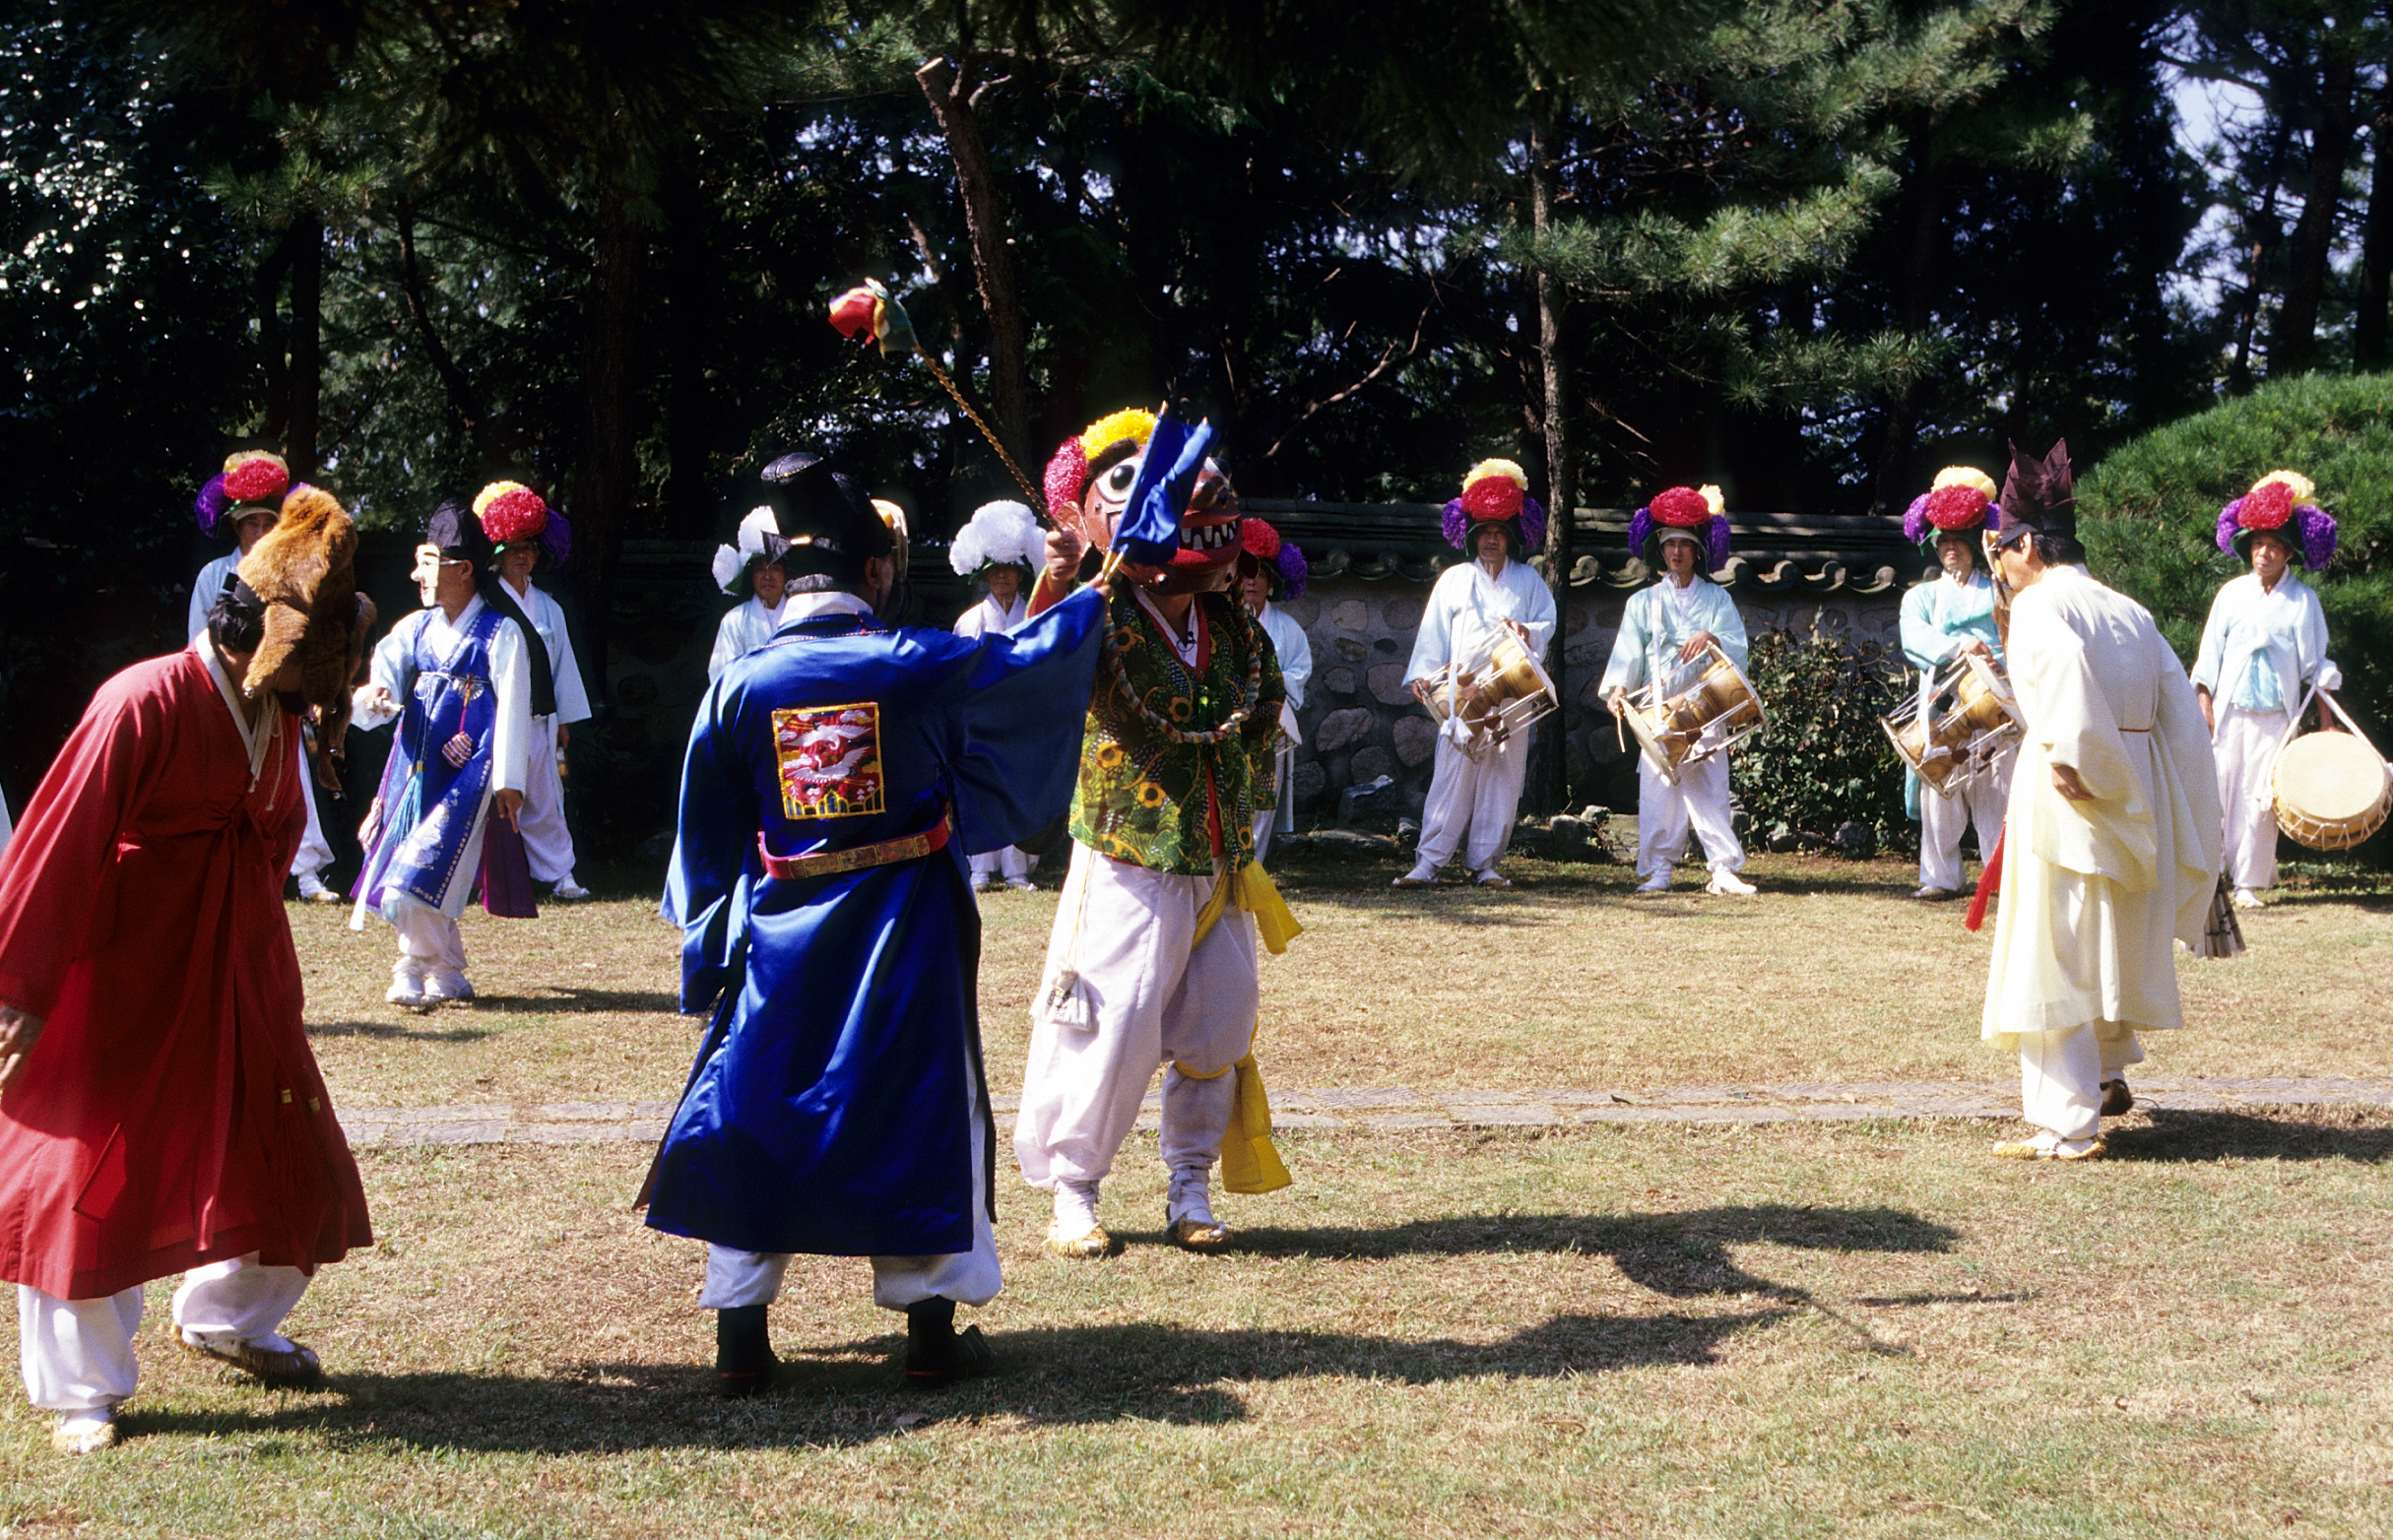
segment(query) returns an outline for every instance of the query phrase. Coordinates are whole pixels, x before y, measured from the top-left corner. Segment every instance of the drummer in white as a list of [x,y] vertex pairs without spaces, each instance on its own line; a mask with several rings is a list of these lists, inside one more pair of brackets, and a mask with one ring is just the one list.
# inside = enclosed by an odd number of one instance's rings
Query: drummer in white
[[1242,550],[1236,561],[1238,595],[1273,644],[1286,693],[1282,732],[1275,736],[1272,756],[1273,802],[1257,808],[1254,824],[1256,860],[1264,861],[1272,835],[1294,832],[1293,780],[1295,751],[1294,715],[1304,704],[1313,665],[1309,641],[1302,626],[1276,603],[1302,596],[1310,568],[1300,548],[1263,520],[1251,514],[1242,519]]
[[[1923,696],[1940,671],[1966,652],[1999,664],[2000,648],[1992,581],[1978,566],[1976,553],[1993,507],[1996,486],[1989,477],[1972,467],[1952,467],[1939,472],[1929,491],[1913,501],[1904,518],[1904,534],[1938,559],[1940,575],[1913,586],[1903,598],[1899,638],[1908,661],[1920,672]],[[1906,801],[1921,825],[1919,900],[1951,899],[1963,884],[1960,838],[1974,823],[1981,859],[1991,852],[2002,825],[2017,745],[2007,746],[1989,770],[1949,791],[1922,782],[1916,772],[1906,770]]]
[[2220,511],[2215,538],[2221,550],[2249,561],[2250,571],[2223,585],[2209,611],[2191,677],[2212,736],[2218,793],[2225,820],[2226,858],[2236,908],[2258,908],[2260,891],[2275,884],[2278,826],[2274,809],[2273,775],[2279,750],[2306,692],[2315,686],[2319,727],[2334,727],[2324,692],[2342,687],[2341,672],[2326,655],[2328,636],[2323,610],[2315,593],[2287,569],[2296,560],[2315,572],[2332,560],[2338,537],[2334,519],[2312,503],[2314,489],[2308,478],[2282,470],[2272,472]]
[[530,577],[545,551],[552,567],[560,566],[571,548],[568,522],[535,493],[515,482],[497,482],[485,487],[475,500],[476,510],[499,550],[497,569],[507,591],[531,621],[550,658],[555,709],[553,716],[534,716],[528,749],[528,781],[516,820],[534,880],[552,884],[552,898],[569,903],[591,896],[574,878],[575,852],[564,814],[562,768],[570,739],[570,724],[589,719],[591,712],[561,606],[546,591],[533,586]]
[[[1011,634],[1027,619],[1026,580],[1045,560],[1045,538],[1031,509],[1019,501],[1000,500],[982,505],[949,545],[950,565],[958,575],[977,579],[986,596],[954,621],[953,635],[974,638]],[[969,855],[970,884],[976,893],[999,886],[1027,892],[1036,886],[1028,877],[1038,859],[1017,847]]]
[[[1666,696],[1696,678],[1708,643],[1715,643],[1740,671],[1747,665],[1748,638],[1741,616],[1726,592],[1705,574],[1726,562],[1729,533],[1719,489],[1668,487],[1631,519],[1630,547],[1663,568],[1661,580],[1630,597],[1598,690],[1617,717],[1625,712],[1627,694],[1652,683]],[[1691,826],[1701,841],[1711,872],[1708,893],[1751,896],[1757,890],[1736,875],[1746,859],[1732,826],[1728,755],[1720,751],[1680,767],[1675,786],[1661,776],[1648,755],[1640,755],[1639,866],[1641,893],[1667,892]]]
[[[1526,475],[1513,462],[1491,458],[1465,475],[1461,495],[1445,506],[1443,529],[1448,541],[1474,558],[1444,573],[1432,589],[1404,681],[1419,697],[1431,675],[1455,661],[1481,657],[1497,630],[1510,630],[1533,657],[1541,658],[1556,621],[1556,608],[1542,576],[1524,563],[1525,550],[1543,545],[1546,512],[1525,494]],[[1495,867],[1511,838],[1525,773],[1528,734],[1510,735],[1473,759],[1455,741],[1459,723],[1449,723],[1438,738],[1415,866],[1394,883],[1399,888],[1429,887],[1468,834],[1464,857],[1476,883],[1487,888],[1512,885]]]

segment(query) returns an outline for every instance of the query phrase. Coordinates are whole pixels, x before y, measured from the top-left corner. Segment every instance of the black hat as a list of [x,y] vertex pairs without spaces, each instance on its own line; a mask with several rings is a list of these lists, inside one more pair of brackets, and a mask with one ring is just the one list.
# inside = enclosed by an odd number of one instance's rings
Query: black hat
[[2011,445],[2012,461],[1998,505],[2000,522],[1996,538],[1998,545],[2010,545],[2022,531],[2075,540],[2076,524],[2072,472],[2065,439],[2056,441],[2046,457],[2022,456],[2015,443]]
[[893,553],[895,535],[852,480],[812,453],[796,451],[774,460],[762,473],[766,504],[773,508],[778,536],[766,536],[768,551],[775,552],[784,571],[793,578],[824,574],[843,582],[861,579],[866,561]]
[[444,559],[469,561],[479,569],[494,557],[494,547],[481,521],[467,500],[451,497],[438,504],[427,524],[423,544],[438,547]]

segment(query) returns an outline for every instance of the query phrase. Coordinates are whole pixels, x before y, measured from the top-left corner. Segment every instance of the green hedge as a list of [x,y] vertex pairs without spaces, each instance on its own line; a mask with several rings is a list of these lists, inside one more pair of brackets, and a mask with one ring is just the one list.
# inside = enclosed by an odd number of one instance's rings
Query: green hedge
[[2320,503],[2340,523],[2338,557],[2323,574],[2302,574],[2320,595],[2330,626],[2331,652],[2347,677],[2341,698],[2383,750],[2393,745],[2383,727],[2393,721],[2393,376],[2309,376],[2282,382],[2156,430],[2111,452],[2079,482],[2081,531],[2095,575],[2145,603],[2190,668],[2209,604],[2220,586],[2242,568],[2214,545],[2218,510],[2272,469],[2294,469],[2313,479]]
[[1757,847],[1779,823],[1815,839],[1825,839],[1843,823],[1855,821],[1871,828],[1881,849],[1912,849],[1917,834],[1904,810],[1904,767],[1878,723],[1906,694],[1903,659],[1872,639],[1850,646],[1831,636],[1771,629],[1752,636],[1747,674],[1770,712],[1771,726],[1732,752],[1731,786],[1751,819],[1747,842]]

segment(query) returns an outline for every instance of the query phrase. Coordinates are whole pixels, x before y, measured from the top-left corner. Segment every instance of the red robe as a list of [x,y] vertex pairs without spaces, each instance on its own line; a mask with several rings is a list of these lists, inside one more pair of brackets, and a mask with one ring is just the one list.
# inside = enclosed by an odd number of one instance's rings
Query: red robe
[[133,665],[103,684],[29,804],[0,863],[0,1000],[48,1018],[42,1037],[0,1102],[0,1276],[69,1300],[97,1298],[203,1262],[259,1251],[261,1263],[311,1266],[372,1242],[360,1181],[302,1029],[303,987],[280,890],[304,827],[295,720],[267,709],[278,731],[254,784],[244,737],[200,653],[189,651]]

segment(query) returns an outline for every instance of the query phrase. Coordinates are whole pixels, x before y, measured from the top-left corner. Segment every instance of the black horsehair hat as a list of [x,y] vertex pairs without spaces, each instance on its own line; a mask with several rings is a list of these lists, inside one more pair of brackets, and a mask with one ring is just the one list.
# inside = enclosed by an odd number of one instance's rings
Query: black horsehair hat
[[895,535],[855,482],[816,455],[799,450],[776,459],[762,471],[766,501],[774,510],[778,539],[767,536],[767,551],[777,551],[780,566],[793,578],[823,574],[846,582],[861,575],[865,561],[893,553]]

